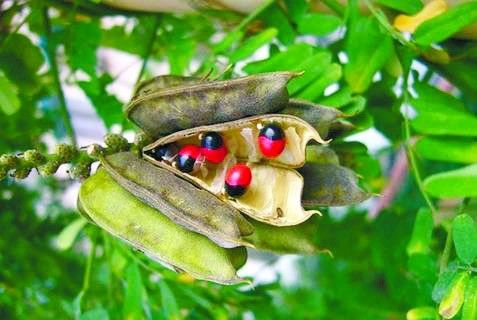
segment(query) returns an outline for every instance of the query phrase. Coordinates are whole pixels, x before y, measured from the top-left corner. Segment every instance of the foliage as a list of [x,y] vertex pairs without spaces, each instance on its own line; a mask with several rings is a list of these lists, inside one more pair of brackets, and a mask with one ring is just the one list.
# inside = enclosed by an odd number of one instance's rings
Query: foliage
[[[212,69],[212,77],[231,78],[239,75],[281,70],[304,71],[304,75],[289,83],[290,95],[337,108],[347,116],[330,131],[331,147],[338,154],[340,164],[355,170],[362,178],[360,183],[386,198],[376,197],[370,204],[341,210],[331,209],[315,225],[320,230],[316,245],[332,250],[333,256],[323,255],[299,258],[296,281],[289,285],[280,279],[254,287],[221,286],[191,279],[160,266],[78,217],[77,213],[62,206],[60,198],[69,182],[50,178],[14,184],[11,178],[0,182],[0,318],[5,319],[45,319],[56,318],[95,319],[242,319],[245,315],[260,319],[436,319],[439,315],[445,318],[475,319],[477,312],[477,207],[475,203],[477,130],[476,43],[456,38],[455,33],[477,21],[477,8],[474,2],[457,5],[418,25],[413,34],[402,34],[393,24],[394,15],[416,15],[423,7],[421,0],[394,0],[364,1],[364,9],[357,0],[349,0],[346,6],[332,0],[323,1],[329,9],[318,13],[314,4],[304,0],[266,1],[247,17],[232,12],[211,10],[196,14],[158,14],[119,10],[87,0],[14,2],[0,3],[0,154],[12,154],[32,148],[48,155],[45,136],[52,134],[59,142],[76,142],[62,87],[67,83],[81,88],[108,129],[118,124],[124,131],[133,127],[123,121],[122,101],[107,89],[118,79],[98,57],[104,47],[139,57],[141,66],[137,80],[153,75],[153,62],[167,62],[172,73],[203,77]],[[347,138],[371,128],[389,140],[389,146],[371,154],[365,145]],[[1,160],[0,175],[18,167]],[[398,166],[404,149],[408,160],[408,169]],[[266,52],[266,58],[257,61],[257,52]],[[116,17],[113,27],[103,22]]]

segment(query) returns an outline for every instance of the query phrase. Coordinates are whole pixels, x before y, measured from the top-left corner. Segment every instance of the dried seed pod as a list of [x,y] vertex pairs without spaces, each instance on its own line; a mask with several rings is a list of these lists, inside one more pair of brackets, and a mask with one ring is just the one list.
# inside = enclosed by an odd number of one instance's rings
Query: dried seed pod
[[134,100],[140,97],[148,94],[153,92],[186,84],[202,82],[199,78],[176,75],[160,75],[162,76],[157,76],[144,81],[140,82],[136,88],[131,100]]
[[121,186],[153,208],[157,209],[173,221],[188,229],[204,235],[221,246],[229,248],[245,245],[253,246],[241,238],[252,233],[254,229],[238,211],[207,192],[199,189],[168,171],[153,165],[129,152],[122,152],[102,158],[101,162],[104,168]]
[[242,247],[231,249],[225,249],[218,246],[204,236],[188,230],[176,224],[164,215],[140,201],[136,196],[128,192],[123,188],[104,170],[100,169],[97,173],[89,178],[82,184],[79,194],[79,207],[88,219],[115,236],[125,241],[154,259],[172,266],[177,270],[181,270],[188,273],[196,278],[224,284],[232,284],[245,282],[236,275],[236,269],[246,261],[246,250]]
[[249,116],[275,112],[284,108],[288,101],[288,93],[286,87],[287,81],[300,74],[288,72],[277,72],[250,76],[224,81],[216,81],[193,83],[186,83],[168,88],[153,90],[147,93],[142,89],[138,91],[142,93],[130,102],[125,111],[128,118],[150,135],[157,138],[181,130],[206,125],[214,124],[243,118]]
[[[178,132],[162,138],[144,148],[144,158],[152,163],[167,169],[209,191],[224,201],[257,220],[271,224],[283,226],[298,224],[308,219],[315,211],[305,211],[301,205],[301,198],[303,186],[303,177],[296,171],[291,168],[301,167],[305,162],[305,149],[308,142],[314,140],[321,143],[325,143],[314,128],[302,120],[294,116],[274,114],[246,118],[235,121],[213,125],[194,128]],[[163,161],[158,161],[149,155],[150,150],[172,142],[180,146],[190,144],[197,144],[202,133],[212,131],[220,133],[230,153],[221,164],[208,164],[206,169],[196,174],[192,175],[179,171],[168,163]],[[265,122],[279,123],[284,132],[287,142],[284,150],[278,157],[271,159],[262,156],[257,145],[259,130],[257,125]],[[247,163],[252,173],[253,178],[247,192],[242,197],[231,199],[224,192],[224,183],[226,171],[238,161]]]

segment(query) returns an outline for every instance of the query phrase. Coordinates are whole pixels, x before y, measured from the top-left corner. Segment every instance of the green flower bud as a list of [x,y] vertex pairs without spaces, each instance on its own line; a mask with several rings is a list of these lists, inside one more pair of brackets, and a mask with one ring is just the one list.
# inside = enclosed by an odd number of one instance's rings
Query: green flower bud
[[23,157],[26,162],[32,166],[37,167],[45,163],[46,162],[46,158],[37,150],[35,149],[31,149],[33,150],[28,150],[24,152]]
[[58,169],[61,164],[58,160],[49,160],[48,162],[38,168],[39,173],[44,177],[47,177],[53,175]]
[[0,180],[4,179],[6,177],[8,173],[8,169],[4,166],[0,166]]
[[127,151],[129,148],[129,144],[127,140],[125,138],[118,134],[111,134],[111,133],[105,135],[104,140],[107,146],[112,152]]
[[15,155],[9,154],[3,154],[0,158],[0,165],[2,165],[6,167],[8,169],[14,169],[18,163],[18,159]]
[[70,170],[70,174],[71,178],[76,179],[84,179],[90,176],[91,168],[91,164],[80,164],[76,166],[75,166]]
[[21,167],[14,171],[13,176],[16,179],[23,179],[27,178],[31,171],[31,168],[23,167]]
[[75,156],[76,156],[77,152],[77,151],[74,146],[66,144],[58,144],[55,148],[55,153],[57,157],[57,160],[61,163],[66,163],[72,161]]
[[94,159],[98,159],[101,154],[102,154],[103,150],[103,149],[100,145],[96,144],[91,144],[87,149],[87,154]]

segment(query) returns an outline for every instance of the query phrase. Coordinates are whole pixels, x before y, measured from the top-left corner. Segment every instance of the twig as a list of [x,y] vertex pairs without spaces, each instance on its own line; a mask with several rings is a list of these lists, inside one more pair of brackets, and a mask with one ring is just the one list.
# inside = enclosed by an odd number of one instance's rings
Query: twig
[[73,145],[77,145],[74,129],[71,122],[71,118],[67,106],[66,101],[62,87],[59,73],[58,64],[57,66],[55,47],[51,45],[52,32],[51,27],[50,19],[48,13],[48,8],[46,5],[43,9],[43,17],[45,32],[47,39],[46,49],[51,70],[52,76],[53,76],[59,100],[59,111],[63,121],[67,133]]

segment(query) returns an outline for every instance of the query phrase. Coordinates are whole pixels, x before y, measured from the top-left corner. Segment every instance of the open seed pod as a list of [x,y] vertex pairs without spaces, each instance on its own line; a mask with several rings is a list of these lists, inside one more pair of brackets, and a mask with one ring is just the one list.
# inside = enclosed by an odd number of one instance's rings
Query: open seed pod
[[126,116],[149,135],[156,138],[184,129],[236,120],[249,116],[275,112],[284,108],[288,102],[288,92],[286,87],[287,81],[300,74],[289,72],[274,72],[261,74],[223,81],[197,81],[193,78],[188,78],[177,76],[171,76],[154,79],[139,86],[134,97],[125,109]]
[[[143,151],[144,158],[154,164],[164,168],[214,194],[222,200],[255,219],[270,224],[280,226],[296,225],[308,219],[316,210],[305,211],[301,204],[301,199],[304,181],[302,176],[293,169],[303,166],[305,162],[305,151],[307,143],[311,140],[321,143],[326,143],[314,128],[304,121],[294,116],[277,114],[271,114],[246,118],[235,121],[212,125],[193,128],[175,133],[159,139],[151,145],[145,147]],[[221,136],[228,151],[227,155],[223,161],[217,164],[207,163],[194,173],[186,173],[178,170],[170,159],[158,159],[155,155],[155,151],[161,147],[173,144],[179,147],[187,145],[196,145],[200,144],[201,135],[208,132],[215,132]],[[286,144],[279,156],[270,159],[263,156],[260,152],[258,144],[259,127],[266,124],[277,124],[282,128]],[[227,170],[238,162],[247,163],[252,175],[252,181],[244,195],[240,197],[232,198],[224,192],[224,183]]]
[[83,183],[79,192],[78,203],[83,215],[108,232],[125,241],[155,260],[174,267],[176,271],[186,272],[196,278],[224,284],[233,284],[245,281],[236,275],[236,270],[245,263],[247,256],[246,249],[242,247],[227,249],[220,247],[203,235],[187,230],[143,202],[118,184],[104,169],[100,169]]
[[254,228],[241,214],[238,210],[221,201],[208,192],[200,189],[178,177],[169,171],[153,165],[130,152],[121,152],[101,158],[101,163],[104,168],[115,181],[125,189],[151,207],[158,210],[174,222],[190,230],[204,235],[219,245],[226,248],[241,246],[253,246],[241,237],[252,234]]

